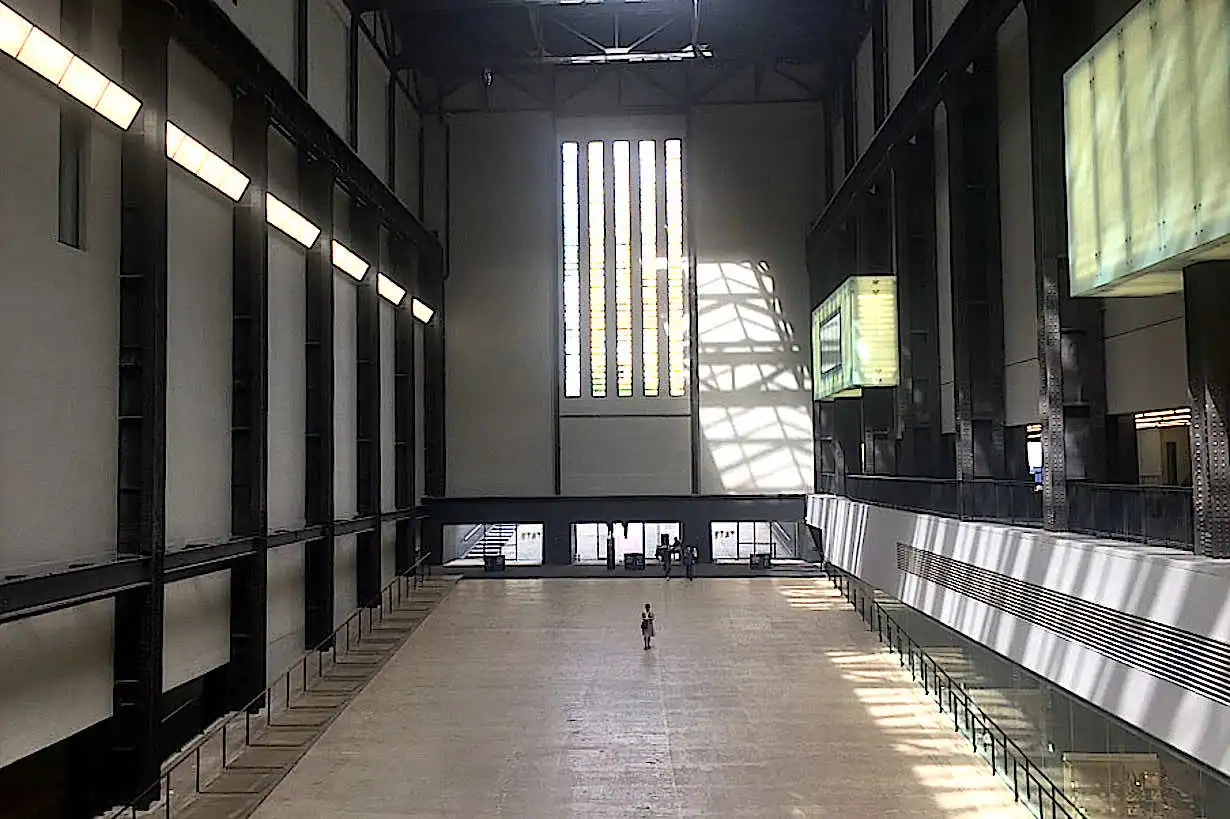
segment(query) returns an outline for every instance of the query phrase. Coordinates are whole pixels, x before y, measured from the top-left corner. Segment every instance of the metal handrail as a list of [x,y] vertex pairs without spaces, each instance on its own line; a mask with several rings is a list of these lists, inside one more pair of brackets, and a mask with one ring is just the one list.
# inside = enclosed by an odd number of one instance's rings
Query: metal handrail
[[284,688],[286,709],[291,709],[292,678],[297,675],[301,677],[300,693],[308,693],[310,657],[314,654],[317,659],[317,680],[323,676],[325,652],[332,652],[332,664],[337,665],[337,638],[344,633],[346,653],[351,649],[350,626],[358,619],[359,631],[355,642],[361,642],[363,636],[362,623],[363,612],[368,612],[368,634],[374,629],[373,611],[379,610],[379,620],[384,621],[386,595],[389,611],[394,608],[394,586],[397,590],[396,603],[402,602],[401,583],[409,577],[412,590],[423,582],[429,572],[429,553],[420,556],[406,572],[398,574],[367,604],[359,607],[343,622],[245,705],[223,717],[220,724],[204,733],[165,763],[159,779],[121,806],[104,814],[104,819],[119,819],[127,814],[132,819],[158,801],[156,796],[145,800],[161,789],[165,807],[164,816],[169,818],[172,812],[171,777],[187,761],[196,760],[195,793],[201,793],[201,752],[205,745],[221,735],[222,745],[221,768],[226,771],[228,764],[228,725],[240,711],[244,716],[244,748],[251,744],[252,716],[264,706],[266,727],[277,727],[273,721],[273,694]]
[[829,578],[867,624],[876,629],[879,640],[898,654],[902,668],[908,664],[913,679],[922,683],[925,692],[936,700],[941,713],[946,711],[952,715],[954,731],[967,735],[976,751],[988,752],[993,774],[1010,779],[1015,801],[1022,802],[1022,785],[1025,804],[1035,799],[1040,815],[1046,819],[1086,819],[1086,815],[1050,777],[1030,759],[1017,743],[982,710],[965,689],[958,683],[915,641],[874,597],[861,594],[853,576],[830,564],[826,564],[826,572]]

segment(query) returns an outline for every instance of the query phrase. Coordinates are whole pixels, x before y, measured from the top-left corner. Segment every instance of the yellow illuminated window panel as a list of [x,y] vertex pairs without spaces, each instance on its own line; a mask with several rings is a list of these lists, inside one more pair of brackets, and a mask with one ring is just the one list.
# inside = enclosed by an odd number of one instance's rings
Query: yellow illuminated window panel
[[580,220],[579,185],[579,144],[566,142],[562,147],[563,256],[563,290],[565,381],[565,396],[571,398],[581,397],[581,326],[580,303]]
[[682,167],[682,141],[669,139],[665,145],[666,171],[667,283],[667,321],[668,383],[669,395],[673,397],[684,396],[687,384],[686,333],[687,317],[684,288],[686,260],[684,251],[683,192]]
[[603,142],[591,142],[588,146],[588,213],[590,268],[589,273],[590,295],[590,341],[591,395],[595,398],[605,398],[607,393],[606,306],[606,289],[604,147]]
[[659,311],[657,248],[658,218],[657,201],[657,143],[649,140],[639,142],[640,173],[639,178],[640,202],[642,329],[642,362],[644,395],[648,397],[658,397],[660,389]]
[[856,394],[863,388],[889,387],[898,385],[898,333],[895,277],[889,276],[854,276],[849,278],[816,308],[812,317],[813,363],[813,396],[817,400]]
[[632,264],[630,146],[627,141],[616,141],[613,146],[614,186],[615,277],[616,335],[616,378],[617,394],[621,397],[630,397],[633,393],[633,337],[632,314]]

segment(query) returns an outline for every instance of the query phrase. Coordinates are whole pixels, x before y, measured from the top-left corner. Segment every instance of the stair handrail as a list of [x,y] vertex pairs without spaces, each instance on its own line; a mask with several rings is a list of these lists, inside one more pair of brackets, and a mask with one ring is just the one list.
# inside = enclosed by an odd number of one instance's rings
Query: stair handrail
[[[1020,785],[1017,779],[1018,767],[1024,768],[1026,800],[1031,796],[1030,783],[1035,787],[1042,815],[1054,819],[1087,819],[1087,814],[1072,802],[1070,798],[973,699],[964,686],[958,683],[911,637],[874,596],[860,595],[853,575],[827,562],[824,569],[829,578],[870,628],[874,625],[880,640],[897,653],[904,668],[908,658],[911,676],[915,677],[915,657],[920,661],[924,691],[930,696],[935,689],[934,695],[942,714],[944,710],[943,683],[947,686],[949,710],[953,718],[954,729],[960,734],[958,704],[963,707],[971,741],[977,753],[979,742],[977,728],[983,727],[990,739],[992,774],[1008,776],[1008,754],[1012,752],[1011,770],[1014,799],[1021,802]],[[997,732],[1004,746],[1002,759],[996,760],[995,738],[991,731]],[[1051,811],[1046,810],[1042,804],[1042,796],[1049,796]],[[928,663],[934,678],[929,686],[927,675]]]
[[275,690],[285,687],[285,705],[289,708],[292,676],[298,671],[302,678],[301,692],[308,692],[308,662],[313,653],[317,658],[317,679],[321,678],[324,666],[324,654],[331,651],[333,665],[337,663],[337,637],[344,633],[347,653],[351,648],[350,627],[357,619],[359,628],[355,643],[362,643],[363,612],[368,614],[368,634],[374,629],[374,611],[378,610],[380,623],[384,620],[386,595],[389,611],[394,609],[394,587],[396,587],[396,605],[402,602],[402,585],[407,578],[411,581],[406,597],[425,581],[430,572],[429,553],[424,553],[406,571],[399,573],[367,604],[356,608],[346,620],[312,648],[304,652],[299,659],[241,708],[227,712],[213,728],[207,730],[164,763],[158,779],[127,802],[104,813],[102,819],[119,819],[126,814],[132,819],[158,801],[160,791],[165,805],[165,817],[171,817],[170,781],[173,774],[189,759],[196,759],[196,792],[201,793],[201,750],[208,742],[221,735],[222,741],[222,770],[227,770],[227,732],[229,724],[241,711],[244,715],[244,748],[251,744],[252,716],[265,707],[265,726],[277,727],[272,722],[272,698]]

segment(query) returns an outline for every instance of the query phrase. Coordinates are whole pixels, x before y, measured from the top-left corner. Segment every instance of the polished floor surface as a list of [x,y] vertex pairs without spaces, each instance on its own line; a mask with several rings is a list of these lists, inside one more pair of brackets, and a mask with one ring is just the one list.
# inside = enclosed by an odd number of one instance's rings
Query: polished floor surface
[[[555,580],[463,581],[330,728],[255,814],[256,819],[431,817],[579,817],[814,817],[826,819],[1015,819],[1029,815],[958,736],[826,582],[810,577],[697,580]],[[657,611],[658,636],[651,651],[642,650],[638,611],[646,601]]]

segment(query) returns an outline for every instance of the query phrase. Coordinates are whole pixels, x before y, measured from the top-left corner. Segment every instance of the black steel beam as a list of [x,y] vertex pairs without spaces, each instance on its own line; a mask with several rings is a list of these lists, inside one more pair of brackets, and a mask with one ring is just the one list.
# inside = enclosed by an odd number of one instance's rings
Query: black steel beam
[[233,210],[232,329],[232,509],[231,534],[238,538],[251,538],[252,549],[231,567],[230,662],[228,666],[228,701],[233,710],[250,703],[264,687],[266,679],[268,586],[264,536],[267,530],[268,396],[269,355],[268,338],[269,290],[265,194],[268,189],[268,113],[264,98],[253,94],[239,94],[234,101],[233,148],[235,165],[251,180],[247,190]]
[[1214,558],[1230,557],[1230,411],[1230,351],[1225,342],[1224,324],[1230,305],[1230,262],[1218,261],[1193,265],[1183,271],[1189,391],[1192,397],[1191,437],[1194,544],[1196,554]]
[[[415,346],[415,319],[405,304],[394,313],[394,446],[395,506],[399,512],[415,507],[416,429]],[[395,569],[400,574],[409,571],[414,562],[415,542],[415,523],[408,519],[397,520],[395,555]],[[417,293],[417,273],[413,258],[414,250],[401,241],[392,239],[390,249],[395,269],[412,272],[402,275],[413,283],[410,293]]]
[[321,228],[321,236],[306,255],[306,435],[305,516],[307,525],[323,527],[320,537],[309,541],[305,548],[305,649],[321,644],[333,630],[334,608],[334,465],[335,461],[334,418],[334,273],[332,263],[334,175],[329,164],[301,155],[299,174],[302,204],[307,218]]
[[121,40],[123,83],[143,104],[130,129],[121,137],[121,178],[119,376],[118,553],[143,560],[149,581],[129,588],[116,596],[114,631],[114,728],[109,779],[121,800],[139,799],[141,808],[158,797],[158,787],[141,792],[159,778],[161,760],[158,740],[163,663],[166,451],[167,338],[168,297],[166,116],[170,19],[167,9],[136,0],[123,0]]
[[1004,430],[1004,357],[1002,271],[999,213],[998,121],[994,48],[973,63],[971,71],[951,76],[946,82],[947,152],[950,199],[951,281],[956,439],[956,476],[963,480],[1006,477]]
[[53,574],[34,576],[12,576],[0,583],[0,624],[109,597],[147,585],[149,581],[147,563],[143,557],[129,557],[106,563],[72,568]]
[[[358,535],[356,543],[356,586],[358,603],[364,605],[377,599],[380,591],[381,559],[381,427],[380,297],[377,290],[377,263],[358,286],[356,309],[356,504],[358,515],[372,521],[372,526]],[[350,216],[351,238],[360,253],[371,259],[381,259],[379,224],[373,210],[352,201]]]
[[942,80],[950,73],[962,71],[988,42],[993,43],[998,28],[1021,0],[968,0],[942,40],[929,54],[903,96],[877,131],[868,147],[856,161],[811,227],[810,235],[822,234],[832,229],[843,220],[850,205],[883,171],[892,149],[906,141],[940,100]]
[[1063,76],[1069,66],[1095,41],[1094,9],[1088,4],[1058,2],[1054,0],[1028,0],[1031,141],[1035,255],[1039,326],[1040,405],[1042,409],[1044,526],[1052,530],[1067,531],[1069,521],[1068,480],[1079,478],[1098,480],[1106,473],[1106,392],[1102,316],[1100,299],[1071,299],[1068,272],[1064,91]]
[[[329,167],[338,182],[356,198],[366,201],[376,209],[388,230],[410,241],[426,256],[443,255],[443,249],[439,241],[376,174],[362,161],[342,137],[338,136],[306,99],[305,95],[278,71],[213,0],[168,0],[179,14],[176,37],[220,77],[238,90],[262,95],[269,104],[271,117],[297,144],[301,152],[315,157],[318,162]],[[306,62],[297,67],[299,81],[306,81]],[[143,0],[147,7],[157,7],[164,0]]]

